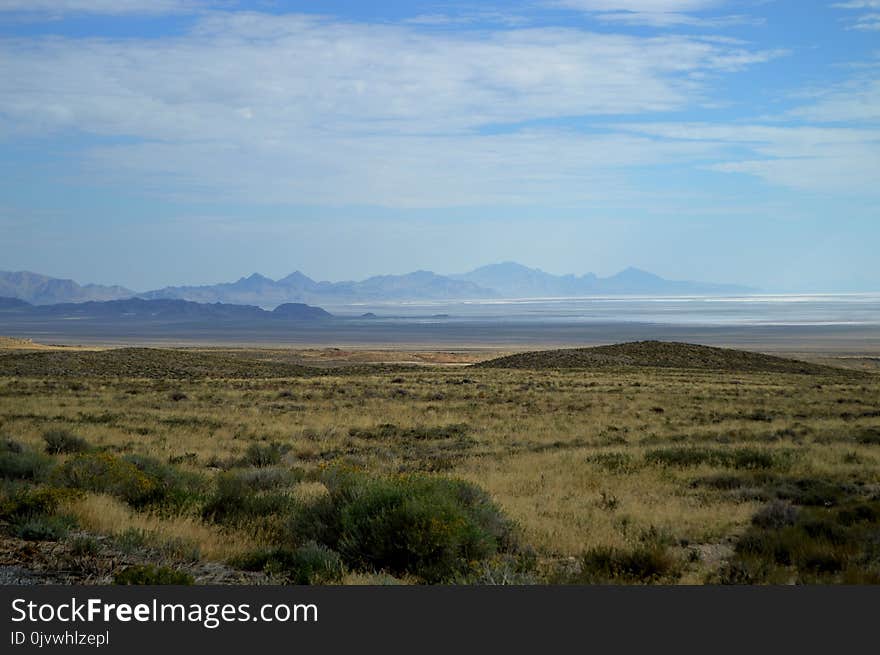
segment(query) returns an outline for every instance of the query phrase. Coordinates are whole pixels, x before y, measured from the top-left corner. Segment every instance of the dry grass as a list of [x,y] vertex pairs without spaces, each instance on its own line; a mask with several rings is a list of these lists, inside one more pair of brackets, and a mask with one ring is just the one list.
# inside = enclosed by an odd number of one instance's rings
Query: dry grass
[[89,494],[72,502],[65,508],[76,517],[83,528],[98,534],[116,536],[132,528],[144,532],[159,541],[178,540],[195,545],[204,559],[212,561],[224,561],[266,544],[258,535],[240,533],[229,530],[221,530],[192,516],[161,517],[157,515],[135,511],[123,502],[106,495]]
[[[647,454],[658,449],[698,448],[727,454],[744,449],[773,459],[767,475],[854,482],[880,491],[880,447],[871,435],[880,433],[880,376],[848,376],[817,368],[809,374],[760,370],[724,371],[629,367],[610,370],[531,370],[476,368],[423,368],[383,372],[368,368],[323,371],[322,376],[238,379],[38,376],[0,378],[0,434],[40,449],[46,429],[67,429],[95,446],[116,452],[148,455],[210,477],[242,457],[251,444],[276,442],[288,448],[281,465],[311,471],[335,462],[379,472],[422,471],[460,477],[482,486],[521,527],[522,539],[548,561],[576,556],[592,546],[632,546],[650,532],[665,534],[676,548],[710,549],[740,536],[763,501],[697,483],[710,476],[751,474],[730,464],[663,465],[651,461]],[[75,514],[92,531],[112,534],[129,526],[195,542],[207,559],[224,559],[261,545],[261,536],[206,525],[196,513],[165,517],[135,511],[109,497],[89,495],[72,507]],[[683,581],[696,581],[720,563],[709,558],[690,564]],[[294,490],[302,498],[325,492],[318,483],[303,483]],[[350,582],[374,580],[357,574]]]

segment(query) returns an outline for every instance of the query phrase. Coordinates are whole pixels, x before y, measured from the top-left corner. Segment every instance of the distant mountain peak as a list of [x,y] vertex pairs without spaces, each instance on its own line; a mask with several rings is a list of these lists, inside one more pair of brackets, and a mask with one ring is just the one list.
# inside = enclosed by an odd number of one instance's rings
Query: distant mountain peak
[[610,279],[618,278],[637,279],[641,278],[655,280],[660,280],[664,279],[657,275],[636,267],[630,266],[610,277]]
[[275,282],[259,273],[255,272],[250,275],[246,277],[242,277],[239,281],[255,282],[264,282],[271,283]]

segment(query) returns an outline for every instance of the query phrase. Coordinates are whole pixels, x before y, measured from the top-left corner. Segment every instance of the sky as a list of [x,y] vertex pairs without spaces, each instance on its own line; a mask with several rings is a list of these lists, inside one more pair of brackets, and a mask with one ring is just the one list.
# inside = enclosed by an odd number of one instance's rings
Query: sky
[[451,274],[510,259],[554,273],[609,275],[631,265],[674,279],[739,283],[774,291],[880,291],[880,0],[529,0],[506,2],[315,0],[0,0],[0,270],[28,270],[89,283],[121,284],[136,290],[233,280],[256,271],[277,279],[297,269],[317,279],[342,280],[424,269]]

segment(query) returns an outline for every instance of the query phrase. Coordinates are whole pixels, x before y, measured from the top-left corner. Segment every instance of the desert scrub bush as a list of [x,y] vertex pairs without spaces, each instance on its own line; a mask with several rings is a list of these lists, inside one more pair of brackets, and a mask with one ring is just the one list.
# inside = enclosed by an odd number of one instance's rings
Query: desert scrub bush
[[59,512],[65,502],[71,499],[75,494],[63,489],[32,485],[20,482],[5,482],[0,489],[0,520],[8,522],[11,533],[20,538],[30,540],[56,541],[66,536],[69,529],[75,525],[75,520],[71,517]]
[[469,575],[456,580],[456,584],[487,585],[499,586],[510,585],[532,585],[539,584],[541,580],[535,553],[529,550],[516,553],[499,553],[482,563],[478,569]]
[[599,453],[588,457],[587,461],[610,473],[628,473],[634,471],[637,467],[633,460],[632,456],[627,453],[621,452],[610,452],[606,453]]
[[90,453],[78,455],[68,460],[54,471],[53,479],[55,483],[71,488],[109,494],[115,496],[136,507],[144,505],[157,497],[159,490],[157,482],[131,462],[107,453]]
[[130,455],[120,458],[108,453],[87,453],[74,456],[54,471],[53,481],[62,486],[112,495],[137,508],[152,504],[164,504],[179,506],[193,500],[201,484],[201,479],[197,476],[180,471],[157,460],[141,456]]
[[857,434],[855,438],[858,443],[862,445],[876,445],[880,446],[880,428],[868,428]]
[[88,451],[91,447],[86,440],[66,430],[60,429],[53,429],[43,433],[43,439],[45,443],[45,452],[53,455],[79,453]]
[[288,584],[313,585],[339,583],[347,572],[339,554],[324,545],[310,541],[294,549],[283,547],[257,551],[240,557],[230,562],[235,566],[244,570],[264,572],[271,577],[282,581]]
[[150,564],[129,566],[115,573],[113,579],[115,585],[192,585],[195,581],[191,574],[165,566],[157,566]]
[[20,518],[12,524],[12,531],[15,536],[28,541],[58,541],[64,539],[72,528],[76,526],[76,520],[71,516],[64,514],[38,514]]
[[276,442],[265,444],[254,443],[248,447],[242,459],[242,464],[257,467],[266,467],[275,465],[279,463],[283,455],[290,450],[290,446]]
[[718,573],[718,581],[730,584],[743,583],[752,584],[793,582],[801,584],[829,583],[868,584],[880,584],[880,501],[851,500],[837,507],[802,507],[793,514],[777,505],[764,508],[755,515],[750,527],[737,543],[733,559]]
[[42,454],[27,449],[16,442],[9,440],[1,440],[0,445],[0,478],[7,480],[24,480],[37,481],[45,478],[53,464],[52,459]]
[[164,537],[156,532],[130,527],[114,536],[112,540],[114,547],[123,553],[129,555],[139,554],[155,561],[160,560],[182,562],[192,562],[199,561],[201,553],[198,545],[186,539],[178,537]]
[[371,476],[360,472],[335,468],[324,472],[323,481],[329,493],[309,504],[297,506],[288,523],[288,535],[294,541],[314,540],[338,551],[349,568],[370,571],[384,570],[396,575],[413,575],[428,583],[447,582],[473,573],[485,561],[500,551],[513,548],[513,525],[481,489],[464,481],[418,474],[399,475],[387,477]]
[[42,486],[35,486],[18,482],[5,482],[0,489],[0,519],[13,522],[25,518],[43,515],[51,515],[57,512],[66,502],[75,498],[77,494],[68,490]]
[[657,543],[638,544],[630,549],[599,546],[590,549],[581,556],[578,570],[559,581],[571,584],[647,584],[670,583],[681,577],[681,562],[669,553],[668,549]]
[[133,465],[150,479],[156,486],[156,492],[150,502],[178,510],[199,503],[203,498],[207,485],[203,477],[195,473],[183,470],[170,464],[166,464],[157,459],[137,454],[124,455],[123,460]]
[[278,473],[274,471],[267,475],[251,475],[238,470],[219,474],[216,478],[214,492],[206,501],[202,509],[202,517],[212,522],[231,525],[247,525],[252,528],[274,526],[277,518],[290,510],[294,502],[291,496],[279,481]]
[[775,500],[758,511],[752,518],[752,524],[760,528],[769,529],[780,529],[795,523],[798,516],[798,508],[779,500]]
[[246,488],[256,492],[288,487],[301,481],[305,478],[305,472],[300,469],[290,469],[282,467],[266,467],[262,468],[253,468],[230,471],[227,476],[237,479]]
[[97,556],[101,549],[101,545],[98,539],[92,535],[82,534],[78,534],[70,538],[68,542],[71,555],[75,557],[83,557],[85,558]]
[[419,426],[406,428],[390,423],[384,423],[371,428],[349,428],[349,436],[364,439],[376,439],[387,440],[392,439],[415,440],[428,440],[461,439],[467,437],[470,427],[466,424],[450,424],[438,426]]
[[697,478],[691,483],[691,487],[702,487],[720,491],[737,500],[754,500],[766,502],[777,500],[785,501],[798,506],[832,507],[860,495],[865,485],[857,481],[802,477],[772,475],[756,472],[737,475],[720,474]]
[[12,453],[21,453],[23,450],[23,446],[19,443],[12,439],[6,438],[0,438],[0,452],[5,451]]
[[741,469],[769,469],[774,468],[783,469],[789,467],[796,455],[795,451],[785,450],[764,450],[755,448],[719,449],[688,447],[671,447],[651,450],[645,453],[645,461],[650,464],[681,467],[693,467],[704,464],[719,467]]

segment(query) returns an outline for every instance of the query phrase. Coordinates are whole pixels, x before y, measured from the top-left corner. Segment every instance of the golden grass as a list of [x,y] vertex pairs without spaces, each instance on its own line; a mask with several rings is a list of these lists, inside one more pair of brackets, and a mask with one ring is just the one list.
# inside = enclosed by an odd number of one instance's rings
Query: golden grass
[[[252,443],[278,442],[290,446],[283,465],[311,469],[334,461],[382,473],[421,470],[465,478],[483,487],[522,528],[523,539],[547,559],[574,556],[591,546],[632,544],[650,529],[664,531],[677,541],[695,544],[715,544],[740,534],[760,504],[694,486],[697,477],[735,471],[704,465],[689,468],[645,464],[645,455],[650,449],[695,446],[720,449],[748,448],[797,453],[785,475],[831,479],[857,479],[880,488],[880,448],[855,437],[880,429],[880,377],[854,379],[788,374],[663,370],[587,371],[540,371],[421,368],[400,372],[369,372],[274,380],[0,379],[0,434],[41,448],[44,430],[65,427],[98,447],[153,456],[213,476],[224,462],[241,457]],[[132,526],[196,542],[207,558],[224,559],[260,544],[259,537],[219,530],[193,517],[162,518],[133,511],[108,497],[88,496],[73,509],[87,527],[107,534]],[[364,438],[350,429],[370,430],[384,423],[409,428],[466,425],[466,438]],[[614,452],[627,454],[637,465],[626,471],[610,471],[590,460],[594,455]],[[318,484],[295,489],[305,497],[324,492]],[[185,393],[186,399],[173,401],[173,392]]]
[[162,517],[152,514],[134,511],[126,504],[107,495],[88,494],[71,502],[66,509],[77,518],[80,525],[87,530],[99,534],[113,536],[133,528],[144,532],[158,541],[176,539],[198,546],[201,557],[207,560],[222,562],[266,544],[257,535],[219,529],[191,516]]

